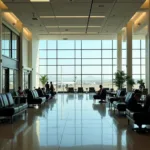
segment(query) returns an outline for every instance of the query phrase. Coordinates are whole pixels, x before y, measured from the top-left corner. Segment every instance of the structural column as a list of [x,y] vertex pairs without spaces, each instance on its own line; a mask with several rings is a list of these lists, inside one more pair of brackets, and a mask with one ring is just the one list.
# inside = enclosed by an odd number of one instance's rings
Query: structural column
[[19,60],[20,61],[19,64],[19,87],[20,85],[23,89],[24,87],[23,83],[24,85],[23,81],[24,77],[23,79],[23,27],[22,30],[20,33],[20,47]]
[[[131,77],[132,77],[132,21],[129,21],[127,25],[127,75]],[[129,85],[127,85],[127,91],[132,91],[132,87]]]
[[122,35],[123,34],[119,33],[117,35],[117,70],[122,71]]
[[149,6],[148,21],[148,34],[146,36],[146,88],[148,88],[148,93],[150,93],[150,4],[149,2]]
[[2,84],[3,86],[2,79],[2,14],[0,9],[0,93],[2,93]]

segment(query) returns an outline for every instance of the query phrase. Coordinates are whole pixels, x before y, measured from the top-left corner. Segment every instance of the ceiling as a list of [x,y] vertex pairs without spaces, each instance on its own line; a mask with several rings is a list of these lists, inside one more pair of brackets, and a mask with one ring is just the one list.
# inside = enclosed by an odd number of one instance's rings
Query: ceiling
[[[31,3],[30,0],[2,0],[8,6],[9,10],[13,12],[23,23],[31,32],[35,34],[41,39],[47,38],[52,39],[60,39],[64,38],[73,39],[91,39],[95,38],[95,39],[103,37],[108,38],[112,38],[116,37],[116,33],[120,31],[126,24],[135,13],[137,11],[138,11],[145,0],[70,0],[51,0],[51,2],[37,2]],[[56,16],[87,16],[87,18],[56,18]],[[105,18],[91,18],[88,16],[105,16]],[[54,16],[54,18],[40,18],[40,16]],[[38,18],[38,20],[33,20],[32,17]]]

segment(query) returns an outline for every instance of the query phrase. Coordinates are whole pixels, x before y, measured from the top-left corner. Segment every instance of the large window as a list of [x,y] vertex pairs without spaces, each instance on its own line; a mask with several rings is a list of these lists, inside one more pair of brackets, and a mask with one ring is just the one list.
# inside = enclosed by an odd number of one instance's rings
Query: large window
[[99,84],[103,84],[105,88],[106,87],[111,88],[113,87],[113,73],[117,71],[117,42],[114,40],[84,40],[82,41],[78,40],[74,41],[69,40],[51,41],[41,40],[40,43],[39,47],[40,51],[39,52],[40,64],[39,68],[41,76],[42,75],[47,74],[49,79],[49,81],[53,81],[55,85],[57,84],[58,91],[66,90],[66,87],[73,87],[77,89],[77,88],[82,86],[85,90],[89,87],[95,87],[97,90]]
[[19,40],[18,40],[19,38],[16,34],[11,31],[10,29],[3,25],[2,28],[2,55],[9,57],[13,59],[17,59],[18,58],[17,54],[19,50]]
[[[82,86],[85,90],[89,87],[95,87],[97,90],[99,84],[103,84],[104,87],[113,88],[117,89],[113,84],[114,73],[117,71],[117,40],[82,40],[84,41],[78,40],[75,41],[71,40],[66,40],[68,41],[62,40],[58,41],[54,40],[49,41],[45,40],[41,40],[39,49],[40,49],[39,53],[40,63],[39,69],[41,75],[48,74],[49,81],[53,81],[56,87],[56,82],[57,84],[58,91],[66,90],[66,87],[72,87],[77,88]],[[133,40],[133,77],[136,82],[140,79],[145,79],[145,40]],[[126,44],[127,43],[123,42],[122,49],[122,70],[126,71]],[[136,84],[134,88],[138,88]]]

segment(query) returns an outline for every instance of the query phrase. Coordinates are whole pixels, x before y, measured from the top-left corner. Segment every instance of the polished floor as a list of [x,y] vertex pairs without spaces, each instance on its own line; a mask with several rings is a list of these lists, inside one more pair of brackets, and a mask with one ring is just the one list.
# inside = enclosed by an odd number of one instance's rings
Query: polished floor
[[0,124],[0,150],[150,150],[150,134],[139,134],[133,131],[127,124],[126,118],[122,116],[118,116],[114,115],[112,111],[108,108],[107,104],[93,103],[92,94],[58,94],[56,97],[41,108],[32,108],[28,109],[28,116],[26,120],[25,120],[24,116],[20,118],[16,118],[13,125],[5,123]]

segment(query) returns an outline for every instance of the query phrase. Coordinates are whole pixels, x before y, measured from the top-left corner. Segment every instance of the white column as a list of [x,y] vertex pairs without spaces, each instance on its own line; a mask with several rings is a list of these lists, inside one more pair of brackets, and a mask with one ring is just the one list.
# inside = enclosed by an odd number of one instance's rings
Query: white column
[[[132,77],[132,21],[130,21],[129,23],[128,21],[127,28],[127,75],[131,77]],[[129,85],[127,85],[127,91],[132,91],[132,87]]]
[[122,35],[123,34],[119,33],[117,35],[117,70],[122,71]]
[[0,93],[2,93],[2,83],[3,85],[2,80],[2,74],[3,76],[2,71],[2,18],[1,9],[0,12]]

